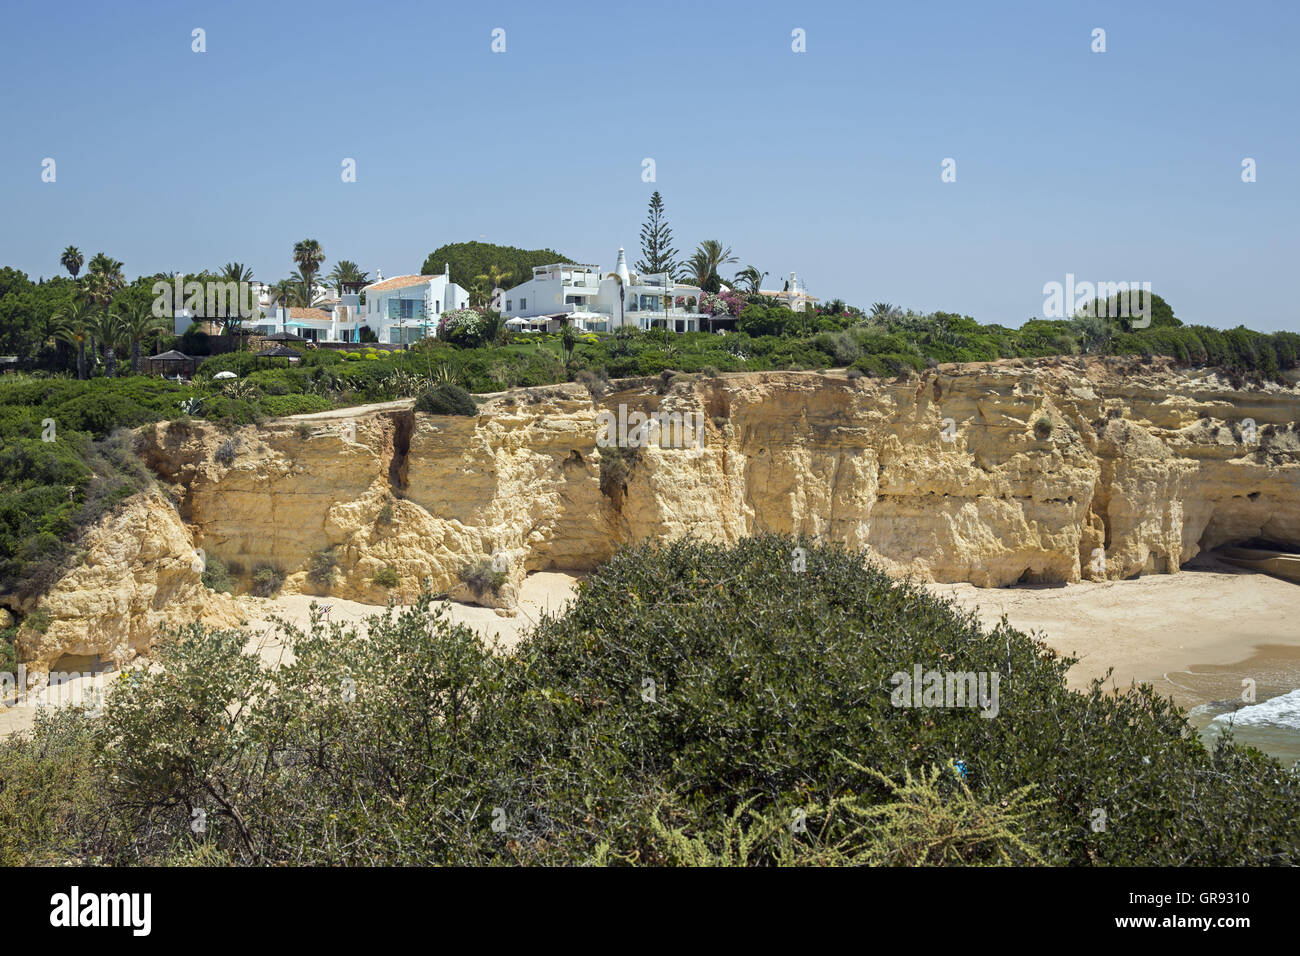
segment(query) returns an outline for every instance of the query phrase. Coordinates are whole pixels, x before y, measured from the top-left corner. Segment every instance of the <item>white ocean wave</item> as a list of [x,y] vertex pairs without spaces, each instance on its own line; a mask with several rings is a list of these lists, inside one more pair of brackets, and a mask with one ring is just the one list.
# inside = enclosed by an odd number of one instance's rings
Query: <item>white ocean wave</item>
[[1270,726],[1289,728],[1300,728],[1300,688],[1290,692],[1253,705],[1248,705],[1234,712],[1223,713],[1214,718],[1215,722],[1226,724],[1230,721],[1237,725]]

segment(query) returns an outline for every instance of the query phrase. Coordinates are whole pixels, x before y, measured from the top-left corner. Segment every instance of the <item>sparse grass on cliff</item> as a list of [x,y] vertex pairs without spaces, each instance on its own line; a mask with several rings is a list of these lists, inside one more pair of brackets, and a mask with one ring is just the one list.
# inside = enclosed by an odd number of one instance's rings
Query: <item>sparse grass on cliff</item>
[[[0,792],[0,851],[13,862],[48,862],[80,853],[111,863],[215,860],[246,864],[899,864],[1251,865],[1300,863],[1300,777],[1256,751],[1227,745],[1206,751],[1178,709],[1150,689],[1070,691],[1063,680],[1069,663],[1005,623],[989,630],[920,587],[894,581],[853,552],[764,535],[727,548],[685,542],[622,551],[587,580],[564,617],[544,619],[509,656],[496,656],[472,632],[434,611],[429,599],[370,618],[364,630],[335,623],[285,631],[294,661],[265,669],[241,632],[186,627],[164,645],[160,668],[125,674],[98,721],[67,714],[29,737],[0,743],[0,779],[20,779],[32,795],[18,805]],[[1001,676],[994,708],[897,699],[898,676],[915,668]],[[190,829],[196,808],[207,814],[204,833]]]

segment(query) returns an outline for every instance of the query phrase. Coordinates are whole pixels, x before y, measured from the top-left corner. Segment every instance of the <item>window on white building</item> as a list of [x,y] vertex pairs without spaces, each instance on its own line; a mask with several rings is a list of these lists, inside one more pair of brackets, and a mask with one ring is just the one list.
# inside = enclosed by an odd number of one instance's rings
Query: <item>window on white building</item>
[[506,300],[506,311],[509,312],[513,310],[512,300]]
[[526,299],[521,297],[519,307],[521,312],[522,311],[526,310]]

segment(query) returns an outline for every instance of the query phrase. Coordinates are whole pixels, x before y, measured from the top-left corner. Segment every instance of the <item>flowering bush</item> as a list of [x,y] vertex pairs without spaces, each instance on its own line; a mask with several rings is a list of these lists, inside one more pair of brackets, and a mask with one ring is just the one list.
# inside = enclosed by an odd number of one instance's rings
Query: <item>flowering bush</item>
[[479,344],[483,336],[484,328],[484,316],[480,310],[470,308],[445,311],[438,322],[437,337],[458,344],[473,346]]
[[712,293],[705,292],[700,295],[699,306],[700,312],[710,315],[716,315],[728,311],[728,305],[720,295]]
[[728,314],[734,317],[738,316],[744,307],[745,303],[741,297],[733,292],[729,291],[720,293],[711,293],[705,292],[700,295],[700,312],[710,315]]

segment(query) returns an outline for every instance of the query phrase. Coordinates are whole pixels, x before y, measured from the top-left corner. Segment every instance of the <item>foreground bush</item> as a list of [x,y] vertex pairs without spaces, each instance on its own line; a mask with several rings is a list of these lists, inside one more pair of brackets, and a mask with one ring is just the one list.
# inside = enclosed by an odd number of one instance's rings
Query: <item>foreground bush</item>
[[472,397],[461,387],[448,383],[443,383],[424,392],[417,399],[414,406],[415,410],[426,414],[471,416],[477,414],[477,407]]
[[[49,806],[53,787],[76,807],[11,844],[10,856],[33,862],[73,852],[115,862],[370,863],[1109,864],[1294,864],[1300,861],[1300,780],[1258,752],[1226,744],[1207,752],[1176,707],[1146,687],[1115,693],[1069,691],[1063,680],[1069,662],[1005,623],[991,630],[915,585],[897,583],[853,553],[766,535],[727,549],[690,543],[623,551],[588,580],[565,617],[544,620],[508,657],[492,654],[474,634],[431,611],[429,600],[371,618],[366,629],[319,624],[305,634],[284,626],[294,660],[278,670],[262,669],[242,633],[189,628],[164,647],[162,670],[128,674],[109,698],[103,721],[80,720],[77,741],[95,756],[55,778],[35,771],[49,746],[48,731],[0,746],[0,776],[19,766]],[[916,667],[999,675],[994,707],[895,707],[896,674]]]

